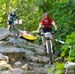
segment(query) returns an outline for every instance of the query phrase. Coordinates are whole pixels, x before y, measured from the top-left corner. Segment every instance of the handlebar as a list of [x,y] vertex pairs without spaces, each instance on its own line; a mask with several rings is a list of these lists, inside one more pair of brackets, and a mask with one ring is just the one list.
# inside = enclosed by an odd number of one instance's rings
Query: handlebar
[[[33,34],[44,35],[46,33],[39,31],[32,31]],[[53,31],[55,32],[49,32],[52,34],[56,33],[58,31]]]

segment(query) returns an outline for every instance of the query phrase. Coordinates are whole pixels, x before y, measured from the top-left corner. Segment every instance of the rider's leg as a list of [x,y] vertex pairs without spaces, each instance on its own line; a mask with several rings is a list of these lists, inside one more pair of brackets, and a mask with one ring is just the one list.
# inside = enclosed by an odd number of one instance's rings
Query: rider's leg
[[7,29],[10,31],[11,28],[13,23],[12,21],[8,21],[8,24]]
[[43,44],[45,54],[47,54],[46,43],[44,35],[41,36],[42,42],[42,46]]
[[45,38],[43,34],[41,37],[42,41],[42,45],[45,46],[46,45],[45,42]]
[[7,29],[10,30],[11,29],[11,25],[9,24],[8,23]]
[[44,34],[45,32],[45,28],[42,28],[41,32],[41,36],[42,44],[45,48],[46,47],[46,43]]

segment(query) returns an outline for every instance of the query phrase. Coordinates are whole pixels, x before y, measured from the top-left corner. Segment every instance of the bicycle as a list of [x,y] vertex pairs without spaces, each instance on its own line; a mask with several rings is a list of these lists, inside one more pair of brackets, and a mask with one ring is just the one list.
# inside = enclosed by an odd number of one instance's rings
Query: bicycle
[[46,42],[46,45],[47,53],[49,56],[51,63],[52,65],[53,63],[53,56],[52,58],[53,52],[53,47],[52,42],[50,36],[53,35],[49,32],[45,32],[44,34]]
[[46,50],[48,51],[46,51],[49,56],[49,58],[52,65],[53,63],[53,46],[50,36],[55,33],[51,32],[53,33],[49,32],[46,32],[42,34],[40,32],[34,31],[31,33],[38,33],[38,35],[44,35],[46,44]]

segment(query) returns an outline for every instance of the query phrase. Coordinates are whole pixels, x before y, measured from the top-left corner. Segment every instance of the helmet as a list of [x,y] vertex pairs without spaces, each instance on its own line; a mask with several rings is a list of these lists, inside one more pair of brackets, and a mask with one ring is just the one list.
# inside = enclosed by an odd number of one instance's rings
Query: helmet
[[12,12],[12,14],[15,14],[16,13],[16,9],[13,9]]
[[44,13],[43,16],[44,19],[48,19],[49,17],[48,13]]

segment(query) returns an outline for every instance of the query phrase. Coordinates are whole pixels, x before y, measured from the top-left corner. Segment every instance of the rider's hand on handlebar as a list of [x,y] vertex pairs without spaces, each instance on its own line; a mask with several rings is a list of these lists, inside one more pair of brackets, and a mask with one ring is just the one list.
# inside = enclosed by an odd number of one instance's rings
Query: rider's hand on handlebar
[[55,30],[54,33],[57,33],[57,30]]
[[52,31],[52,34],[57,33],[57,31],[56,29],[53,33]]
[[41,35],[41,33],[38,29],[37,31],[34,31],[39,35]]

